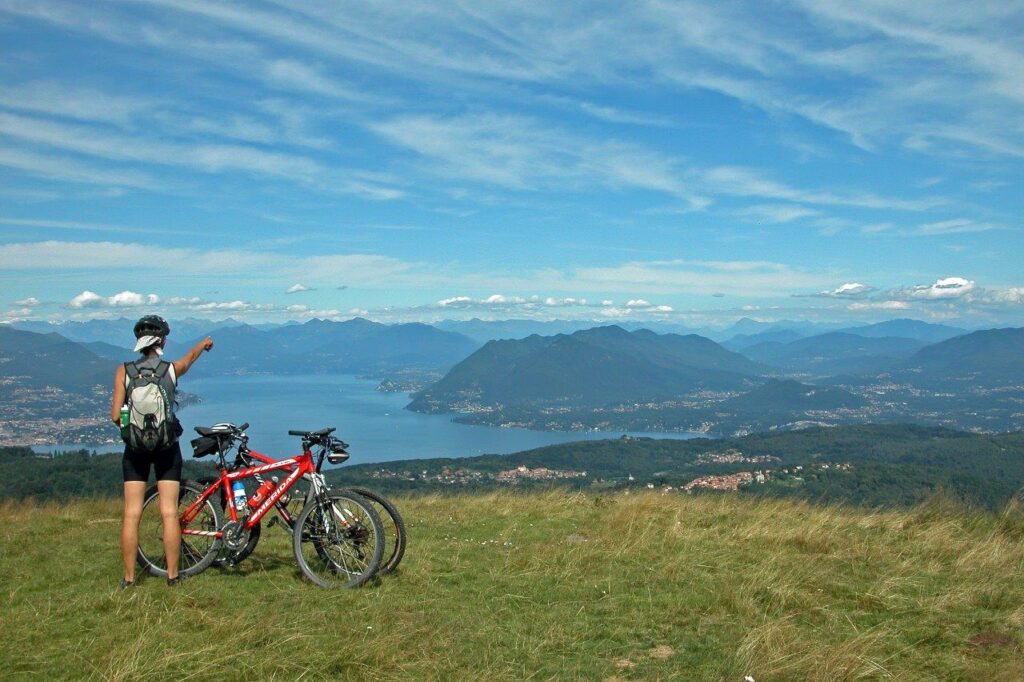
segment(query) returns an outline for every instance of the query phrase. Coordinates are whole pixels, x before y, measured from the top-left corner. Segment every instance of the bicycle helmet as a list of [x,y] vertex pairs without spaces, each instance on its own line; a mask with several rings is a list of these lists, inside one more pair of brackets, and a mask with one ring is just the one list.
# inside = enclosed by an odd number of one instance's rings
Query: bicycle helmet
[[166,337],[171,332],[168,324],[162,317],[155,315],[148,315],[139,319],[133,328],[136,339],[146,336]]

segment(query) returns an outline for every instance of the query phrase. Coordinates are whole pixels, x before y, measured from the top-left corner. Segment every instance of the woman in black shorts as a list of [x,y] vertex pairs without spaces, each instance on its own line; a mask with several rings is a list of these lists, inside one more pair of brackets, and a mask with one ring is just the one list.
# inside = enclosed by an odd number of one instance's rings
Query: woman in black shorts
[[[159,505],[164,527],[163,539],[168,571],[168,585],[176,585],[178,581],[178,560],[181,540],[177,509],[182,466],[181,446],[176,440],[173,444],[155,452],[136,450],[126,445],[123,461],[124,495],[125,500],[121,539],[124,573],[120,586],[124,588],[134,585],[138,542],[138,533],[146,486],[150,471],[154,469],[159,493]],[[157,315],[142,317],[135,325],[136,351],[143,355],[137,362],[120,365],[116,371],[111,409],[111,420],[120,426],[120,412],[126,401],[127,374],[125,365],[132,364],[139,368],[155,368],[160,364],[166,337],[170,331],[167,322]],[[200,355],[214,346],[212,340],[208,337],[198,343],[183,358],[168,364],[166,373],[159,379],[172,404],[178,379],[185,374]]]

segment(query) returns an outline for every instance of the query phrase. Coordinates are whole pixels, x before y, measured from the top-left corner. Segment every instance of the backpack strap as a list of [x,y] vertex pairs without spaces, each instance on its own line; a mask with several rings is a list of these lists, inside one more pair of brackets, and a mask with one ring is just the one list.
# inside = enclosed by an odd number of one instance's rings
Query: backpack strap
[[132,379],[136,378],[141,374],[138,368],[136,362],[125,362],[124,365],[127,379]]
[[158,380],[163,378],[166,374],[170,365],[170,363],[166,361],[160,361],[154,370],[153,374]]

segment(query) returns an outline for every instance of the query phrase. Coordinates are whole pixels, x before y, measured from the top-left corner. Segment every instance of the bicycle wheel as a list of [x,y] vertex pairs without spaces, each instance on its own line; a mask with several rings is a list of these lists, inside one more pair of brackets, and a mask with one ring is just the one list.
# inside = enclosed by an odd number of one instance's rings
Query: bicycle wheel
[[[158,487],[154,484],[146,491],[139,530],[139,542],[137,556],[140,566],[155,576],[167,577],[167,568],[163,545],[163,523],[159,507]],[[205,569],[216,559],[221,543],[220,539],[210,535],[183,535],[179,560],[179,575],[194,575]],[[187,530],[215,533],[221,526],[220,510],[213,500],[208,498],[188,525]],[[180,515],[200,498],[205,488],[194,481],[182,481],[179,489],[178,510]]]
[[[246,544],[241,549],[232,551],[222,542],[220,550],[211,565],[218,568],[230,568],[236,566],[253,553],[259,541],[261,533],[261,522],[257,522],[248,533]],[[222,488],[218,493],[217,497],[223,520],[229,517],[226,508],[227,502]],[[213,477],[199,478],[199,483],[205,488],[219,480]]]
[[358,587],[373,577],[379,567],[384,543],[381,521],[369,502],[352,492],[329,491],[309,502],[300,513],[293,528],[293,550],[300,569],[307,578],[320,587],[329,588],[343,587],[348,588]]
[[365,498],[371,503],[381,519],[384,530],[385,546],[378,574],[386,574],[396,570],[404,555],[406,546],[406,531],[403,519],[392,502],[380,494],[368,489],[360,487],[346,488]]

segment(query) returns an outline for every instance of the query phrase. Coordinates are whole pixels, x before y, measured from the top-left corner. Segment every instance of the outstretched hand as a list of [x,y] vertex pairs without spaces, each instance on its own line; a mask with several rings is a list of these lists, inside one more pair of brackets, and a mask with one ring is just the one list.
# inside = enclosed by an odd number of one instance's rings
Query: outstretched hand
[[213,348],[214,344],[212,338],[207,337],[201,342],[202,348],[204,351],[209,351]]

